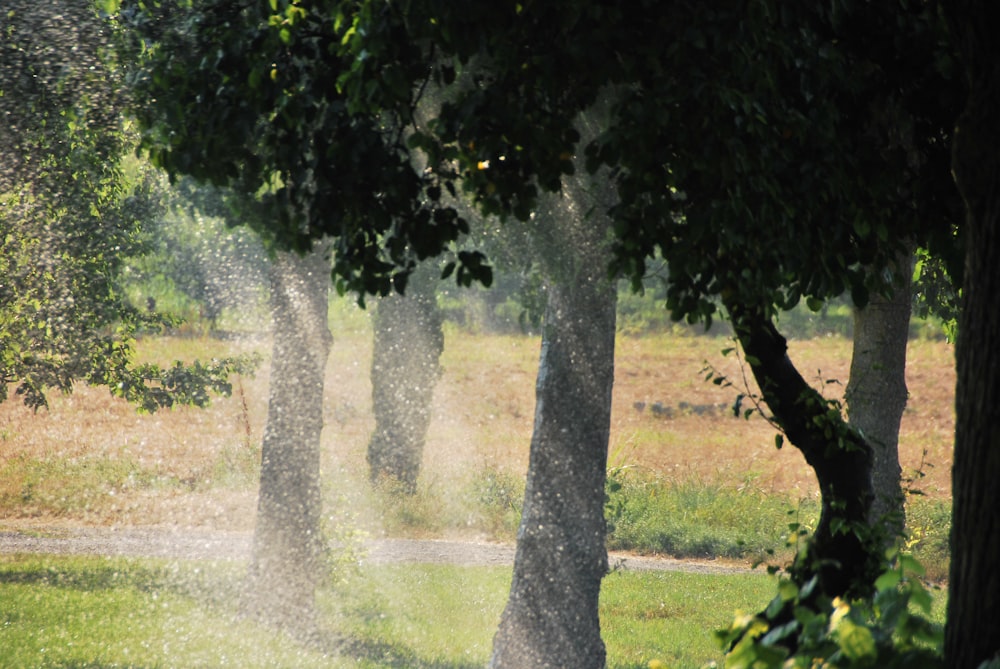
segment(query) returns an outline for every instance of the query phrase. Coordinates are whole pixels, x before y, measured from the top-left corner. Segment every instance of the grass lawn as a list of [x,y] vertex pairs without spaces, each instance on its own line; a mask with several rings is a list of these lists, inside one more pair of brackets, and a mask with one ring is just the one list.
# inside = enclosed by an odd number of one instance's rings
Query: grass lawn
[[[492,639],[509,588],[510,568],[415,565],[367,566],[352,574],[346,584],[320,592],[321,621],[334,654],[306,648],[291,638],[234,617],[242,565],[230,563],[172,563],[167,561],[81,557],[4,557],[0,566],[0,667],[183,667],[407,667],[448,668],[481,667],[488,661]],[[603,633],[608,649],[609,667],[640,668],[656,657],[674,668],[695,667],[722,658],[709,633],[728,624],[735,609],[756,610],[771,597],[774,582],[764,574],[720,575],[667,572],[614,572],[605,579],[601,603]]]

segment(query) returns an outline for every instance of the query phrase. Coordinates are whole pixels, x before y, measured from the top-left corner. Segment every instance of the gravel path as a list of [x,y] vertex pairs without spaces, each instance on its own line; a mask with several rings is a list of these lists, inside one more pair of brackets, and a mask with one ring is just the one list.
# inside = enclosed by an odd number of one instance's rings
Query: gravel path
[[[247,560],[250,556],[252,537],[251,533],[182,529],[144,528],[47,528],[0,529],[0,554],[61,554],[192,559]],[[369,564],[406,563],[449,564],[471,566],[504,566],[513,564],[515,549],[513,545],[466,541],[395,539],[374,539],[366,542],[362,561]],[[612,569],[681,571],[718,574],[749,572],[746,567],[718,564],[708,561],[694,561],[642,556],[613,552],[608,556]]]

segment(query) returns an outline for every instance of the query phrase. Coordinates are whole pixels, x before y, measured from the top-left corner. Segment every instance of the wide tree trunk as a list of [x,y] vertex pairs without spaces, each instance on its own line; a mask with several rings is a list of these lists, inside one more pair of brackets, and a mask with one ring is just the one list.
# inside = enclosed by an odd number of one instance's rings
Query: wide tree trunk
[[578,283],[550,285],[536,391],[536,411],[522,521],[519,527],[512,588],[495,640],[491,667],[527,669],[538,667],[604,667],[605,657],[597,610],[601,580],[608,569],[605,544],[604,493],[609,432],[615,326],[615,292],[603,274],[604,264],[596,264],[597,276],[580,277]]
[[[495,637],[490,667],[497,669],[573,668],[599,669],[605,666],[605,647],[600,634],[598,605],[601,582],[608,569],[604,502],[614,365],[616,288],[607,277],[609,222],[604,214],[614,197],[605,174],[592,177],[580,176],[564,181],[564,196],[548,198],[538,212],[534,247],[547,278],[548,294],[536,388],[536,409],[522,519],[519,527],[511,592]],[[586,175],[581,165],[577,175]]]
[[373,483],[387,482],[408,493],[415,493],[431,411],[434,388],[440,375],[439,361],[444,342],[441,313],[437,306],[435,291],[439,278],[436,266],[429,263],[419,267],[411,276],[404,295],[392,294],[379,300],[373,320],[374,342],[371,376],[375,428],[368,446],[369,475]]
[[1000,658],[1000,452],[1000,250],[1000,48],[1000,16],[991,2],[965,2],[943,3],[969,78],[970,92],[964,112],[958,120],[953,147],[953,172],[966,206],[965,238],[967,244],[962,306],[957,345],[956,433],[952,484],[953,494],[949,596],[945,637],[945,657],[948,668],[971,669],[992,658]]
[[869,594],[883,561],[881,545],[869,530],[868,520],[875,495],[872,486],[872,450],[859,433],[851,428],[836,409],[831,408],[823,397],[805,381],[787,355],[787,342],[762,312],[747,309],[739,305],[727,304],[736,332],[763,398],[788,440],[799,449],[816,474],[821,494],[821,515],[814,533],[792,569],[792,577],[801,584],[817,576],[819,587],[813,592],[831,597],[845,595],[865,596]]
[[898,450],[899,428],[908,397],[905,375],[906,355],[912,306],[911,284],[912,280],[911,255],[900,257],[898,275],[891,298],[874,292],[868,305],[854,310],[853,353],[846,395],[850,425],[862,434],[872,449],[872,477],[875,496],[869,514],[869,525],[883,533],[885,544],[902,535],[905,523],[904,499]]
[[323,423],[324,372],[332,338],[328,326],[329,263],[319,251],[303,257],[287,253],[279,253],[270,270],[273,341],[267,421],[263,441],[257,517],[252,555],[242,602],[242,614],[307,636],[313,632],[315,588],[322,573],[324,545],[321,529],[320,440]]

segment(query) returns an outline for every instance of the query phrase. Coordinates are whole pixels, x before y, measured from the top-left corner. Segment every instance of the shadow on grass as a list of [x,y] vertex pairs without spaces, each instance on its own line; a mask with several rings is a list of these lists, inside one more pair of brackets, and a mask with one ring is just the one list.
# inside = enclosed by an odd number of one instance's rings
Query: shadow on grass
[[163,573],[158,570],[152,570],[130,565],[89,566],[82,568],[77,563],[67,569],[39,563],[10,569],[0,568],[0,584],[19,585],[43,585],[92,592],[128,587],[143,591],[150,591],[161,588],[163,584]]
[[412,650],[404,646],[381,641],[354,639],[345,639],[340,646],[339,656],[376,663],[380,667],[404,669],[481,669],[482,663],[466,661],[427,660],[421,658]]
[[[75,661],[68,661],[70,662],[55,664],[46,664],[46,669],[121,669],[122,665],[118,663],[106,664],[97,662]],[[160,669],[160,665],[148,665],[150,666],[128,664],[128,669]]]

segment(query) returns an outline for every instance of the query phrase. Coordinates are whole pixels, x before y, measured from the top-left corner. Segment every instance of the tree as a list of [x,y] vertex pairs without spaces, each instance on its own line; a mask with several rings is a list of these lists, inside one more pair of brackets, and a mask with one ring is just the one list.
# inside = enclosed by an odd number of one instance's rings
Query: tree
[[266,302],[268,257],[258,235],[246,226],[233,226],[231,222],[235,217],[223,193],[211,188],[200,187],[190,179],[179,180],[170,188],[162,178],[164,210],[141,231],[143,254],[129,259],[125,270],[128,294],[134,305],[156,304],[160,310],[181,318],[200,319],[211,331],[219,327],[222,316],[230,327],[236,322],[246,327]]
[[[536,386],[536,406],[523,511],[519,529],[511,589],[494,642],[490,667],[604,667],[605,655],[597,610],[601,581],[607,571],[606,532],[604,501],[614,368],[616,285],[608,276],[610,222],[606,214],[614,194],[604,173],[594,178],[585,173],[565,180],[562,193],[543,198],[530,225],[533,249],[545,276],[547,300],[543,321],[541,353]],[[597,125],[593,113],[581,120],[581,124]]]
[[997,440],[998,408],[1000,400],[1000,365],[996,344],[1000,332],[997,305],[1000,285],[1000,158],[995,149],[1000,143],[1000,70],[1000,47],[994,37],[1000,25],[993,7],[983,2],[941,3],[968,83],[968,97],[956,123],[951,167],[967,212],[963,226],[966,237],[965,269],[956,351],[957,372],[955,449],[953,471],[953,501],[949,590],[945,643],[946,666],[957,669],[996,665],[1000,658],[1000,581],[997,577],[996,560],[1000,553],[1000,451]]
[[845,393],[850,424],[861,433],[872,448],[873,462],[872,469],[875,498],[869,513],[869,522],[874,527],[882,527],[889,543],[904,533],[905,515],[898,451],[899,427],[908,397],[905,376],[906,356],[912,307],[912,290],[911,252],[900,255],[896,263],[890,296],[875,292],[866,307],[854,310],[853,351],[849,380]]
[[323,392],[326,363],[332,340],[328,325],[329,262],[321,245],[304,258],[292,253],[279,253],[270,268],[273,342],[267,419],[261,454],[261,476],[252,556],[241,605],[241,613],[307,637],[315,633],[315,588],[323,572],[325,549],[322,528],[322,505],[320,471],[320,439],[323,426]]
[[391,294],[379,299],[373,318],[374,340],[371,374],[373,407],[375,426],[368,448],[369,475],[373,483],[384,481],[410,494],[415,492],[425,440],[431,417],[431,405],[435,385],[440,375],[439,361],[444,345],[441,313],[437,306],[435,289],[439,281],[439,271],[436,264],[426,263],[416,269],[408,281],[406,295]]
[[[556,191],[575,168],[573,158],[580,136],[573,122],[610,87],[620,91],[604,133],[587,147],[587,170],[609,167],[621,202],[613,210],[615,270],[638,281],[648,259],[662,254],[671,270],[666,304],[677,318],[709,322],[721,302],[732,321],[765,400],[790,440],[815,468],[824,496],[820,524],[794,574],[803,585],[815,580],[815,602],[845,594],[868,594],[881,557],[881,543],[867,528],[873,500],[870,445],[803,379],[790,360],[773,316],[805,299],[815,304],[849,289],[858,306],[866,305],[881,273],[908,240],[926,241],[933,229],[950,228],[955,199],[943,161],[958,87],[935,12],[924,3],[796,5],[769,2],[673,3],[668,13],[644,0],[625,6],[594,2],[488,3],[412,2],[317,3],[307,11],[296,3],[274,2],[272,13],[216,1],[181,39],[168,39],[151,57],[173,76],[170,101],[146,112],[147,142],[162,165],[233,185],[250,194],[268,186],[281,217],[277,235],[292,246],[326,233],[336,238],[339,285],[369,292],[403,290],[414,260],[433,255],[469,228],[453,208],[441,205],[442,190],[463,188],[483,211],[529,221],[541,191]],[[418,100],[430,80],[452,88],[433,122],[410,133]],[[467,253],[445,268],[462,282],[486,276],[481,255]],[[427,168],[414,175],[410,152],[423,151]],[[149,93],[161,92],[155,77],[143,81]],[[246,52],[270,56],[248,62]]]
[[[938,157],[944,150],[948,94],[929,103],[925,87],[886,85],[907,79],[897,73],[917,71],[949,93],[948,72],[937,66],[939,30],[934,15],[919,5],[853,12],[844,6],[793,9],[763,2],[702,6],[679,5],[661,19],[635,23],[622,8],[547,5],[454,19],[460,30],[436,15],[437,37],[456,53],[489,53],[489,81],[442,109],[435,136],[421,142],[435,165],[468,147],[466,183],[487,210],[520,212],[567,167],[568,114],[591,101],[603,85],[617,84],[624,92],[605,133],[588,147],[591,169],[605,163],[613,169],[622,204],[615,209],[616,270],[639,280],[647,259],[661,253],[671,269],[667,304],[677,319],[711,320],[718,302],[726,307],[768,406],[792,443],[799,447],[816,470],[825,499],[816,535],[796,572],[802,582],[819,575],[822,592],[833,595],[869,590],[881,558],[881,544],[865,530],[872,501],[870,445],[794,369],[772,317],[805,297],[815,304],[848,290],[864,306],[879,277],[863,268],[884,266],[926,222],[946,217],[951,201]],[[928,45],[899,58],[871,35],[890,27],[907,35],[907,43]],[[490,25],[489,33],[475,31],[478,20]],[[486,161],[492,166],[477,173],[471,166]]]
[[178,402],[204,405],[212,392],[229,393],[229,374],[250,369],[247,359],[168,367],[132,364],[133,334],[138,327],[158,324],[157,315],[138,312],[122,299],[119,282],[125,255],[139,252],[138,235],[141,223],[152,215],[157,203],[147,181],[127,178],[119,160],[131,144],[120,118],[121,102],[114,71],[103,55],[109,45],[97,15],[87,2],[63,2],[37,7],[32,3],[13,2],[0,20],[5,40],[0,45],[0,110],[5,120],[0,133],[0,266],[5,281],[0,289],[0,400],[6,399],[8,384],[17,384],[16,392],[30,407],[44,407],[48,390],[70,391],[75,380],[108,387],[112,392],[151,410]]

